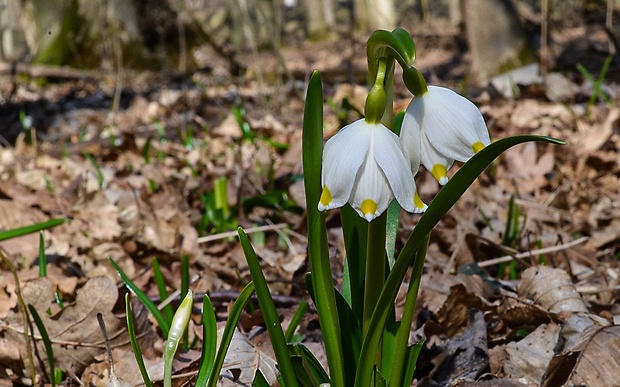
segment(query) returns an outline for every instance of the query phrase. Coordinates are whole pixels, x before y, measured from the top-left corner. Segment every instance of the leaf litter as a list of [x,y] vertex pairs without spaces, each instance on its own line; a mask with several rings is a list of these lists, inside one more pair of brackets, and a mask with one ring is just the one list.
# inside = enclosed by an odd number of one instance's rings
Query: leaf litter
[[[152,74],[146,87],[142,77],[125,90],[129,103],[116,113],[103,106],[82,106],[77,102],[46,119],[44,125],[28,135],[37,139],[35,147],[25,134],[0,152],[0,225],[4,230],[59,216],[70,218],[66,224],[43,233],[49,276],[38,279],[38,239],[36,235],[0,242],[0,247],[18,269],[22,297],[39,311],[51,340],[58,367],[72,371],[83,382],[106,386],[109,377],[103,341],[94,316],[101,311],[110,332],[116,373],[133,385],[141,383],[125,330],[122,286],[107,259],[111,256],[152,299],[160,302],[151,269],[153,257],[159,259],[170,292],[180,287],[180,259],[189,255],[195,293],[211,293],[220,319],[226,318],[228,307],[250,276],[235,238],[223,233],[238,226],[261,230],[251,234],[285,324],[306,294],[302,280],[306,271],[303,206],[299,144],[302,106],[292,86],[271,88],[272,105],[266,108],[252,79],[239,86],[232,78],[216,81],[207,74],[197,73],[180,85]],[[489,98],[490,86],[472,98],[480,105],[494,139],[525,132],[558,137],[568,141],[566,148],[529,144],[508,152],[477,181],[434,231],[422,283],[414,339],[427,338],[415,376],[419,385],[604,385],[618,379],[620,311],[617,306],[619,282],[620,203],[619,110],[611,104],[585,104],[590,92],[575,70],[562,75],[567,92],[547,99],[544,86],[534,80],[523,86],[519,98]],[[27,384],[27,358],[15,281],[3,265],[0,280],[0,379]],[[219,385],[249,384],[257,364],[272,382],[277,374],[260,316],[247,315],[237,331]],[[358,115],[346,106],[363,106],[361,86],[326,78],[326,135],[336,132],[343,113],[349,121]],[[161,379],[163,338],[145,309],[134,303],[141,344],[153,380]],[[112,96],[109,86],[79,81],[40,89],[28,84],[19,85],[15,98],[25,110],[34,96],[51,109],[69,89],[91,93],[100,86]],[[344,251],[337,217],[329,213],[329,233],[336,281],[340,279]],[[311,308],[297,331],[323,360],[316,314]],[[178,358],[174,369],[192,383],[199,355],[194,348]],[[209,202],[217,178],[225,178],[227,219]],[[440,187],[425,173],[417,177],[421,194],[428,201]],[[37,372],[44,375],[45,351],[38,332],[32,333],[37,349]],[[405,237],[418,218],[404,214],[399,236]],[[618,79],[605,80],[606,90],[618,93]],[[63,310],[54,301],[55,291],[66,302]],[[431,50],[424,39],[417,49]],[[190,334],[200,342],[200,328]],[[396,106],[406,106],[408,100],[397,99]],[[242,107],[241,119],[233,112]]]

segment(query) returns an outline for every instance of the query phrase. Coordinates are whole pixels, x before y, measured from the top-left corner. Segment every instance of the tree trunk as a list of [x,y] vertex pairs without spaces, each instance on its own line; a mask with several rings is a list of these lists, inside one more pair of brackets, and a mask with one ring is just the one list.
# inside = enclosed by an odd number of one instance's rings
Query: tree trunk
[[525,64],[533,62],[536,58],[534,51],[529,45],[527,35],[521,25],[517,11],[513,4],[510,0],[465,0],[464,10],[468,42],[472,57],[472,74],[477,81],[484,80],[494,75],[520,67]]
[[393,30],[396,25],[396,16],[394,2],[393,0],[354,0],[355,14],[357,27],[363,31],[370,31],[378,29]]
[[316,40],[320,40],[329,36],[333,29],[335,23],[334,4],[333,0],[305,0],[304,3],[306,11],[307,23],[307,31],[309,39]]

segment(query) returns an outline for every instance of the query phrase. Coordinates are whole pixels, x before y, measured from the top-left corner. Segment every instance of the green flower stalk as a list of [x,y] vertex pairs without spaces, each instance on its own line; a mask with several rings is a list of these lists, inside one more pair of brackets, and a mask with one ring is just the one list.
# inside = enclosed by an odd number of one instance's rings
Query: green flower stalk
[[171,387],[172,371],[172,365],[179,343],[188,324],[192,313],[193,299],[193,294],[191,290],[189,290],[175,313],[172,321],[164,352],[164,387]]
[[388,100],[388,91],[384,84],[388,67],[386,58],[380,58],[375,82],[368,95],[365,106],[366,117],[344,127],[326,143],[323,155],[322,184],[323,189],[318,206],[319,211],[341,207],[348,202],[360,216],[369,222],[381,215],[387,208],[390,202],[395,198],[404,209],[413,213],[423,212],[426,206],[418,196],[414,179],[407,166],[407,156],[398,137],[382,123]]

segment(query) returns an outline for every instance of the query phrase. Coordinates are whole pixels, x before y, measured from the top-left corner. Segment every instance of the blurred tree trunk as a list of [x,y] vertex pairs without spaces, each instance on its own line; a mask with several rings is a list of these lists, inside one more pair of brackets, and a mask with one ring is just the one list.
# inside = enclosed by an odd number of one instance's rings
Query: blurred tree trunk
[[334,5],[334,0],[305,0],[304,2],[306,10],[308,38],[315,40],[319,40],[329,36],[335,24]]
[[354,0],[355,16],[358,27],[363,31],[369,31],[379,29],[393,30],[396,25],[396,15],[395,11],[394,0]]
[[472,55],[472,75],[479,81],[486,79],[494,75],[517,68],[525,64],[536,60],[536,54],[529,44],[527,35],[520,22],[518,13],[511,0],[465,0],[464,7],[464,13],[469,47]]
[[227,1],[226,3],[227,11],[229,16],[230,24],[230,39],[231,43],[236,50],[241,50],[245,48],[244,30],[243,23],[243,19],[242,8],[240,4],[236,1]]
[[453,26],[457,26],[461,24],[463,21],[462,9],[460,0],[449,0],[448,6],[449,8],[449,16],[450,22]]
[[0,58],[9,61],[18,61],[22,60],[28,55],[29,51],[28,43],[21,25],[20,16],[22,12],[22,7],[19,0],[0,0]]
[[256,14],[257,23],[256,27],[258,31],[258,39],[257,43],[259,48],[266,48],[279,47],[280,43],[281,23],[281,4],[280,0],[256,0],[257,16]]

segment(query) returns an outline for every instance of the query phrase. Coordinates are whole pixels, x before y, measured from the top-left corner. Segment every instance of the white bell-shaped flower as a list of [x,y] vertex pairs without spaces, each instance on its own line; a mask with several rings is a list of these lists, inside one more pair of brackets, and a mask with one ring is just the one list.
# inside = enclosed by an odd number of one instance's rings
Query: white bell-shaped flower
[[416,213],[423,212],[427,207],[418,196],[413,175],[409,169],[407,157],[398,137],[381,123],[371,124],[362,119],[348,125],[326,142],[324,149],[322,167],[322,185],[323,189],[318,206],[319,211],[340,207],[349,202],[359,215],[370,222],[386,210],[391,200],[395,198],[405,210]]
[[490,143],[489,133],[482,115],[478,109],[472,102],[447,88],[432,86],[428,86],[428,91],[422,95],[414,97],[406,111],[401,130],[401,140],[409,156],[412,171],[416,173],[421,162],[442,185],[448,182],[447,171],[455,160],[465,162]]

